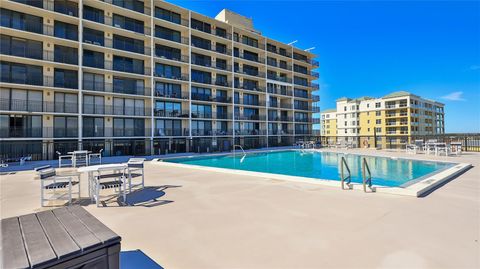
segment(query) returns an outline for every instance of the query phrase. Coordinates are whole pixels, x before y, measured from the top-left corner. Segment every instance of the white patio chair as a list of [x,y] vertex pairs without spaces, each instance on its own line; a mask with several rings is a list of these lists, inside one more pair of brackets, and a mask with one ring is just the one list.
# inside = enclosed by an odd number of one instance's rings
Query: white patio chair
[[446,156],[450,155],[449,154],[449,149],[446,144],[447,143],[439,143],[435,144],[435,155],[437,156],[441,156],[443,153]]
[[450,149],[451,153],[457,155],[455,156],[460,156],[462,153],[462,143],[460,142],[451,142],[450,145]]
[[[145,158],[130,158],[127,163],[128,169],[128,177],[129,193],[131,192],[132,188],[136,187],[141,186],[141,188],[144,188],[144,166]],[[141,183],[132,183],[132,179],[136,178],[137,177],[141,177]]]
[[90,192],[92,195],[91,200],[95,201],[97,208],[102,198],[108,196],[100,196],[102,190],[106,190],[113,189],[115,194],[123,198],[123,202],[127,201],[126,200],[126,173],[125,169],[120,171],[113,171],[108,168],[98,169],[98,175],[94,176],[92,184],[90,184],[90,188],[91,188]]
[[78,167],[83,165],[87,166],[89,165],[88,160],[88,151],[84,150],[80,150],[82,151],[74,151],[73,154],[73,165],[74,167]]
[[416,154],[418,149],[417,145],[411,144],[406,144],[406,153],[409,154]]
[[[78,184],[78,198],[80,198],[80,181],[73,181],[74,176],[68,175],[63,176],[56,174],[56,170],[49,165],[45,165],[47,166],[38,167],[34,169],[37,173],[41,182],[40,186],[41,190],[41,206],[44,207],[44,201],[67,200],[70,205],[72,201],[72,187]],[[50,191],[50,196],[46,197],[49,193]],[[68,199],[64,198],[67,195]]]
[[[73,166],[73,155],[63,155],[58,151],[56,151],[56,153],[58,156],[58,167],[61,168],[63,166]],[[70,163],[65,164],[67,165],[62,165],[62,161],[66,161],[64,160],[70,160]]]
[[103,149],[99,149],[101,150],[97,153],[94,153],[88,154],[88,164],[91,165],[96,163],[98,164],[102,164],[102,155]]
[[424,148],[424,141],[420,139],[421,140],[416,140],[414,141],[414,145],[418,146],[417,147],[417,151],[422,151]]
[[427,155],[434,154],[435,154],[436,149],[435,151],[435,149],[436,147],[434,143],[426,143],[424,147],[424,150]]

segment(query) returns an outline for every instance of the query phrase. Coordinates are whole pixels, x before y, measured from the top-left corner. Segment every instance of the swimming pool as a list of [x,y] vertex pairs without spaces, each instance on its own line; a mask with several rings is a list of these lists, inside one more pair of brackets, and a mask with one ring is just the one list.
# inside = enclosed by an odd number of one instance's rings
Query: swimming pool
[[424,161],[408,159],[335,153],[336,152],[304,152],[296,150],[291,150],[287,151],[278,151],[247,154],[244,159],[242,154],[232,155],[177,158],[162,160],[166,162],[218,168],[231,169],[309,178],[340,181],[340,167],[341,157],[344,156],[351,171],[352,182],[357,183],[362,183],[362,159],[365,157],[372,174],[372,183],[377,186],[394,187],[404,188],[456,165],[455,163],[442,162]]

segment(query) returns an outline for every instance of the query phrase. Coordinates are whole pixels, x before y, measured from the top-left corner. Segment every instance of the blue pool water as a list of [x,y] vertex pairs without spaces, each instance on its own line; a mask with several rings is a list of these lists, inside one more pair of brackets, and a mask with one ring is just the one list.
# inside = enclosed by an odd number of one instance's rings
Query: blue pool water
[[242,160],[242,154],[217,156],[178,158],[163,160],[169,162],[220,168],[233,169],[276,174],[305,177],[319,179],[340,180],[340,166],[341,156],[345,156],[348,165],[351,171],[352,182],[362,183],[362,158],[365,157],[372,173],[372,183],[379,186],[398,187],[405,187],[428,175],[438,172],[454,165],[451,163],[420,161],[407,159],[395,159],[384,157],[378,157],[349,154],[346,155],[337,153],[327,152],[311,152],[303,153],[300,151],[278,151],[274,152],[256,153],[249,154]]

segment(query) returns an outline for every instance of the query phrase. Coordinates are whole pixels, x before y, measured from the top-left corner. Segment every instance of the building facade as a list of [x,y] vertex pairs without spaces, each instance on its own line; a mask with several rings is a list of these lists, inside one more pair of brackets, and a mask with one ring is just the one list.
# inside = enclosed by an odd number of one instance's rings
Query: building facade
[[324,142],[330,144],[335,143],[350,142],[361,147],[373,147],[394,148],[401,147],[416,137],[437,135],[445,133],[444,118],[444,104],[431,100],[406,92],[401,91],[392,93],[380,98],[363,97],[355,99],[345,98],[338,99],[336,103],[336,109],[327,110],[320,113],[321,123],[321,134],[324,138]]
[[312,135],[313,114],[319,111],[315,104],[320,98],[312,94],[320,88],[313,82],[319,75],[313,70],[319,66],[314,54],[268,38],[253,28],[253,20],[224,9],[214,19],[162,1],[117,0],[4,0],[0,2],[1,20],[0,144],[3,158],[32,155],[34,159],[55,158],[55,153],[81,149],[96,151],[103,149],[105,155],[137,155],[230,150],[235,143],[248,148],[288,145]]

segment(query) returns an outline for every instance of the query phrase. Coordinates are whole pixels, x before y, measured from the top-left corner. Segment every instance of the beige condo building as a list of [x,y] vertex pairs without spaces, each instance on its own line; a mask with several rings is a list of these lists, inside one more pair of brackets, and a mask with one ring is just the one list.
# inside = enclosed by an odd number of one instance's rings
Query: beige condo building
[[315,55],[310,52],[266,37],[253,27],[253,20],[227,10],[222,10],[214,19],[163,1],[144,0],[1,0],[1,21],[0,142],[2,158],[32,155],[34,159],[54,159],[56,150],[62,153],[80,148],[96,151],[103,149],[105,155],[161,154],[179,152],[229,151],[235,143],[248,148],[288,145],[312,135],[312,124],[319,120],[311,116],[319,110],[315,104],[320,98],[312,92],[318,90]]
[[444,118],[444,104],[433,100],[426,99],[408,92],[401,91],[392,93],[380,98],[364,97],[354,99],[346,98],[341,98],[337,100],[335,109],[328,110],[321,112],[320,116],[321,122],[321,134],[325,143],[332,144],[332,143],[351,142],[361,147],[391,147],[396,148],[401,147],[416,137],[429,136],[445,133]]

